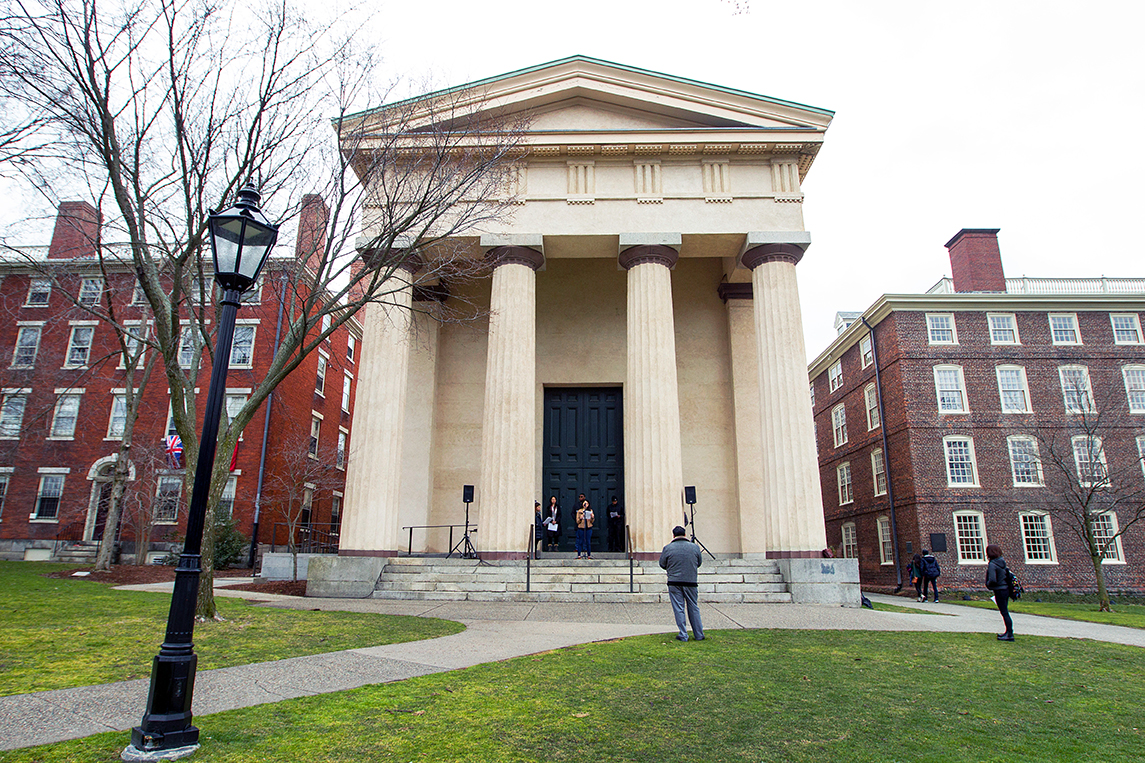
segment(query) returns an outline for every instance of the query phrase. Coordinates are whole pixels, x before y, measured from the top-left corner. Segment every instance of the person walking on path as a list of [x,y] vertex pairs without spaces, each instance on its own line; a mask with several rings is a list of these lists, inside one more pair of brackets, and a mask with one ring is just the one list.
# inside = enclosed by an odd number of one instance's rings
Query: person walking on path
[[923,574],[922,579],[922,591],[919,600],[921,603],[926,601],[928,583],[933,589],[933,600],[936,604],[938,600],[937,580],[941,573],[939,564],[935,556],[927,549],[923,549],[921,561]]
[[577,558],[591,559],[591,540],[594,515],[587,499],[583,499],[576,513],[576,522],[577,532],[576,541]]
[[702,554],[699,547],[685,538],[685,528],[677,525],[673,530],[673,540],[663,548],[658,565],[667,572],[667,582],[670,601],[679,632],[676,638],[680,641],[688,641],[687,623],[690,622],[694,639],[698,641],[705,638],[698,604],[697,581],[697,571],[702,563]]
[[986,553],[989,560],[986,574],[985,585],[994,595],[995,601],[1005,626],[1005,632],[997,635],[997,639],[1003,641],[1014,641],[1012,620],[1008,610],[1011,586],[1010,580],[1011,576],[999,545],[991,544],[986,547]]
[[923,582],[922,559],[921,555],[916,552],[908,564],[908,578],[916,590],[916,597],[919,601],[923,600],[922,588]]

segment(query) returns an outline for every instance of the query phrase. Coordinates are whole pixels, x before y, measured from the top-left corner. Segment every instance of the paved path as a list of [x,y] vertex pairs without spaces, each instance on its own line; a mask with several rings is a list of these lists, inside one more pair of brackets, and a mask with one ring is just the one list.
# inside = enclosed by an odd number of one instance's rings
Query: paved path
[[[445,602],[326,599],[305,599],[224,590],[240,580],[222,580],[216,594],[260,600],[269,606],[438,617],[462,622],[468,627],[463,632],[437,639],[357,649],[199,672],[196,679],[194,712],[197,716],[296,697],[326,693],[465,667],[587,642],[674,631],[669,608],[661,604],[593,604]],[[135,681],[0,697],[0,751],[82,737],[110,730],[124,731],[139,723],[145,706],[149,681]],[[869,595],[874,601],[942,613],[947,616],[784,604],[703,604],[705,630],[752,628],[968,632],[996,633],[1002,624],[996,611],[946,604],[922,604],[900,597]],[[1025,635],[1082,638],[1145,647],[1145,630],[1015,614],[1013,618],[1018,639]],[[164,590],[161,586],[131,586],[135,590]]]

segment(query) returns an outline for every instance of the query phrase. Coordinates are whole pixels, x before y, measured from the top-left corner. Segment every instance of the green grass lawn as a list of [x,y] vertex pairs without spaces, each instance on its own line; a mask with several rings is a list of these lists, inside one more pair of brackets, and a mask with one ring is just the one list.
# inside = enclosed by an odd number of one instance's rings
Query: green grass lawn
[[[1010,602],[1009,610],[1011,612],[1139,628],[1145,628],[1145,605],[1135,604],[1113,604],[1113,612],[1099,612],[1096,600],[1091,602],[1035,601],[1036,594],[1028,594],[1020,600]],[[943,602],[995,610],[997,605],[991,600],[962,600],[951,597]]]
[[[0,561],[0,696],[149,677],[152,660],[162,642],[171,594],[118,591],[100,583],[78,579],[52,579],[43,575],[70,565]],[[194,638],[200,671],[303,655],[437,637],[463,631],[461,624],[437,619],[340,612],[299,611],[254,607],[240,599],[216,598],[224,622],[196,623]]]
[[[675,762],[724,761],[968,763],[972,761],[1139,761],[1145,746],[1145,650],[1113,644],[1031,637],[1007,645],[983,634],[762,631],[713,631],[705,642],[678,643],[668,634],[588,645],[330,695],[303,698],[197,718],[204,745],[192,760],[217,762],[450,761]],[[111,732],[83,740],[0,754],[2,761],[115,761],[129,734]]]

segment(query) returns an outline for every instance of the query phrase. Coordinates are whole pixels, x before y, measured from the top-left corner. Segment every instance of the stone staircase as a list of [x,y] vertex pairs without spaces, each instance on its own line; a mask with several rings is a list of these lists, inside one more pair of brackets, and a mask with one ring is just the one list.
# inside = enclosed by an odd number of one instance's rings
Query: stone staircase
[[57,551],[55,555],[54,561],[70,564],[81,565],[95,565],[101,541],[71,541]]
[[[631,568],[627,559],[534,559],[529,566],[523,560],[483,562],[471,559],[400,557],[389,559],[374,589],[373,598],[463,601],[578,602],[611,603],[656,603],[668,601],[665,574],[655,561],[634,561]],[[766,560],[705,559],[698,576],[698,590],[702,601],[730,603],[790,603],[792,598],[776,564]]]

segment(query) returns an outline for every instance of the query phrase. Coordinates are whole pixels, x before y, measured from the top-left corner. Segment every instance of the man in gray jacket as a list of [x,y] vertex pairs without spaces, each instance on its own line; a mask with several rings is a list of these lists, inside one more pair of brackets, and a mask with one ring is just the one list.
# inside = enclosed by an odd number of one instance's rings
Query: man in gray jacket
[[676,638],[680,641],[688,641],[687,622],[690,622],[695,640],[704,640],[703,628],[698,606],[697,587],[697,571],[702,562],[702,555],[699,547],[685,538],[685,529],[677,525],[673,530],[673,540],[663,548],[659,561],[660,567],[666,570],[669,596],[679,633]]

